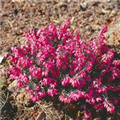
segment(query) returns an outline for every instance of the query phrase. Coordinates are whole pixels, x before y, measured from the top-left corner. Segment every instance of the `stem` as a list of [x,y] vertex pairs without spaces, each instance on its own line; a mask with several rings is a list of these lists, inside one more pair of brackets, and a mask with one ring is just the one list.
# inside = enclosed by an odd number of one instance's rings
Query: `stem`
[[65,103],[64,110],[64,119],[67,120],[66,111],[66,105]]

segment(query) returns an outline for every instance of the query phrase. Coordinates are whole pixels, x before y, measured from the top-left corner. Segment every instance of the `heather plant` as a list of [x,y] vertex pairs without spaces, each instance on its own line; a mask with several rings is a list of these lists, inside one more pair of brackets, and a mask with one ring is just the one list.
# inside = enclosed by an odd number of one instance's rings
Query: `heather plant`
[[103,27],[99,34],[93,39],[85,40],[81,40],[79,30],[70,30],[70,19],[68,21],[64,23],[60,26],[61,25],[55,25],[51,23],[50,25],[42,29],[38,30],[33,29],[28,32],[23,32],[27,40],[23,45],[19,46],[15,46],[11,48],[11,52],[9,56],[11,61],[11,65],[8,73],[11,79],[15,80],[17,83],[17,87],[21,88],[25,88],[29,94],[32,101],[37,101],[42,98],[46,96],[52,97],[57,96],[61,102],[68,104],[74,102],[79,103],[79,108],[85,110],[84,114],[86,118],[90,117],[91,113],[90,109],[93,108],[97,110],[102,110],[105,108],[109,113],[113,113],[115,109],[115,105],[117,104],[118,100],[115,96],[112,97],[111,93],[117,93],[120,89],[119,81],[120,77],[120,60],[115,59],[115,52],[108,47],[104,41],[105,39],[104,34],[108,27]]

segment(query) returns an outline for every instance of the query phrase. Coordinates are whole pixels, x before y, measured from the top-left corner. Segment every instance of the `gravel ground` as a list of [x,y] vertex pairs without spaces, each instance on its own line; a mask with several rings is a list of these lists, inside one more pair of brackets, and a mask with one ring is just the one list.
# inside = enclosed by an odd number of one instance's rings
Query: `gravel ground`
[[[4,52],[9,51],[10,47],[14,45],[18,45],[23,43],[24,41],[23,31],[27,29],[28,30],[32,28],[36,28],[38,29],[43,27],[47,25],[51,22],[59,24],[63,23],[66,19],[70,18],[72,21],[72,29],[79,28],[82,36],[83,35],[87,38],[94,38],[100,30],[101,26],[106,25],[108,26],[108,31],[106,34],[107,39],[106,40],[107,43],[113,50],[114,48],[120,57],[120,0],[64,0],[35,0],[31,1],[31,0],[27,1],[21,0],[0,0],[0,24],[1,28],[0,33],[0,55],[4,54]],[[41,101],[36,104],[32,103],[29,99],[28,94],[23,90],[18,93],[15,88],[14,92],[11,92],[7,103],[4,108],[2,112],[1,119],[4,120],[41,120],[45,118],[48,120],[65,120],[65,115],[67,120],[84,120],[81,117],[81,113],[75,111],[74,106],[70,105],[69,108],[71,110],[64,114],[63,106],[57,105],[53,106],[52,102],[45,101]],[[113,116],[104,114],[103,113],[97,114],[93,117],[89,119],[93,120],[105,120],[103,119],[112,120],[119,120],[120,116],[120,107],[119,105],[116,112]],[[15,85],[11,82],[8,78],[5,85],[9,89]],[[9,63],[5,61],[0,67],[1,68],[5,67],[7,69]]]

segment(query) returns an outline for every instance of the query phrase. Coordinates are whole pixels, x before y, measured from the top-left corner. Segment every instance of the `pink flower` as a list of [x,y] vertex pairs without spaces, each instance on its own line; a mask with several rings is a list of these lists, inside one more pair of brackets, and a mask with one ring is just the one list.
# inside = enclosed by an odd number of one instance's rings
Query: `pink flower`
[[74,78],[73,80],[72,78],[70,82],[73,87],[79,87],[80,86],[80,82],[79,79]]
[[62,94],[59,96],[59,100],[64,103],[70,103],[72,101],[70,97],[66,95]]
[[48,89],[47,93],[48,95],[53,97],[53,96],[57,94],[57,89]]
[[1,73],[3,74],[1,75],[5,75],[6,71],[5,69],[2,69]]
[[37,97],[35,96],[34,96],[31,98],[33,102],[36,102],[37,101]]
[[72,101],[77,101],[81,96],[79,93],[79,91],[73,91],[75,92],[71,92],[69,96],[70,97]]
[[17,81],[17,86],[18,88],[26,86],[20,81]]
[[69,84],[71,78],[67,76],[68,77],[65,77],[62,81],[62,86],[65,86]]
[[115,111],[115,107],[113,106],[108,106],[107,109],[107,111],[111,113],[111,114]]
[[7,51],[4,55],[4,58],[6,58],[10,55],[9,54]]
[[97,97],[96,100],[98,102],[102,101],[101,97]]
[[[57,96],[61,102],[65,103],[69,103],[73,102],[77,103],[83,101],[82,104],[84,110],[87,110],[84,114],[87,119],[91,116],[91,113],[86,104],[87,104],[96,109],[101,109],[106,108],[107,112],[113,113],[115,109],[114,105],[117,98],[116,97],[112,98],[109,94],[110,90],[116,92],[120,91],[119,81],[120,77],[120,61],[115,59],[115,51],[111,50],[104,41],[105,37],[104,34],[108,27],[104,26],[96,38],[87,40],[84,40],[84,37],[80,36],[78,29],[74,31],[75,30],[70,30],[70,19],[68,21],[61,25],[57,25],[51,24],[48,26],[38,30],[31,29],[29,32],[25,31],[26,42],[21,46],[16,46],[11,48],[10,57],[10,62],[11,66],[8,72],[10,78],[17,81],[17,87],[21,87],[25,88],[28,93],[30,94],[30,98],[35,102],[41,98],[46,96],[50,96],[52,97]],[[5,73],[5,71],[2,72]]]
[[39,91],[38,94],[40,98],[47,96],[46,95],[46,93],[44,92]]
[[116,66],[120,66],[120,60],[115,60],[111,63]]
[[36,86],[35,90],[39,90],[40,88],[38,84],[36,84]]
[[91,112],[87,111],[85,111],[84,114],[85,118],[87,119],[91,117]]
[[30,90],[30,86],[26,86],[26,90],[29,91]]

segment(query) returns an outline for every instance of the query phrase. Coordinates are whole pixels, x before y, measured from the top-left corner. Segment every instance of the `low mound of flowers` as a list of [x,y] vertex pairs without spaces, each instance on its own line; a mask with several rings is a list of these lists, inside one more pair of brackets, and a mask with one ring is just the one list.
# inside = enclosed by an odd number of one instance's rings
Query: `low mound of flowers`
[[74,102],[78,102],[80,106],[78,106],[86,111],[85,114],[86,117],[90,117],[91,113],[90,112],[90,106],[95,109],[103,110],[105,108],[110,113],[114,113],[116,103],[119,102],[117,98],[111,96],[111,93],[120,91],[120,60],[115,59],[115,52],[108,47],[104,41],[105,39],[104,34],[108,28],[104,27],[103,28],[95,39],[81,40],[79,30],[70,30],[70,20],[66,20],[68,21],[60,25],[55,25],[51,23],[50,25],[42,29],[38,30],[33,29],[28,32],[23,32],[27,40],[24,44],[18,47],[16,46],[12,47],[10,55],[11,65],[9,71],[10,78],[17,81],[17,87],[24,88],[29,92],[31,100],[35,102],[46,96],[52,97],[57,96],[61,102],[68,104]]

